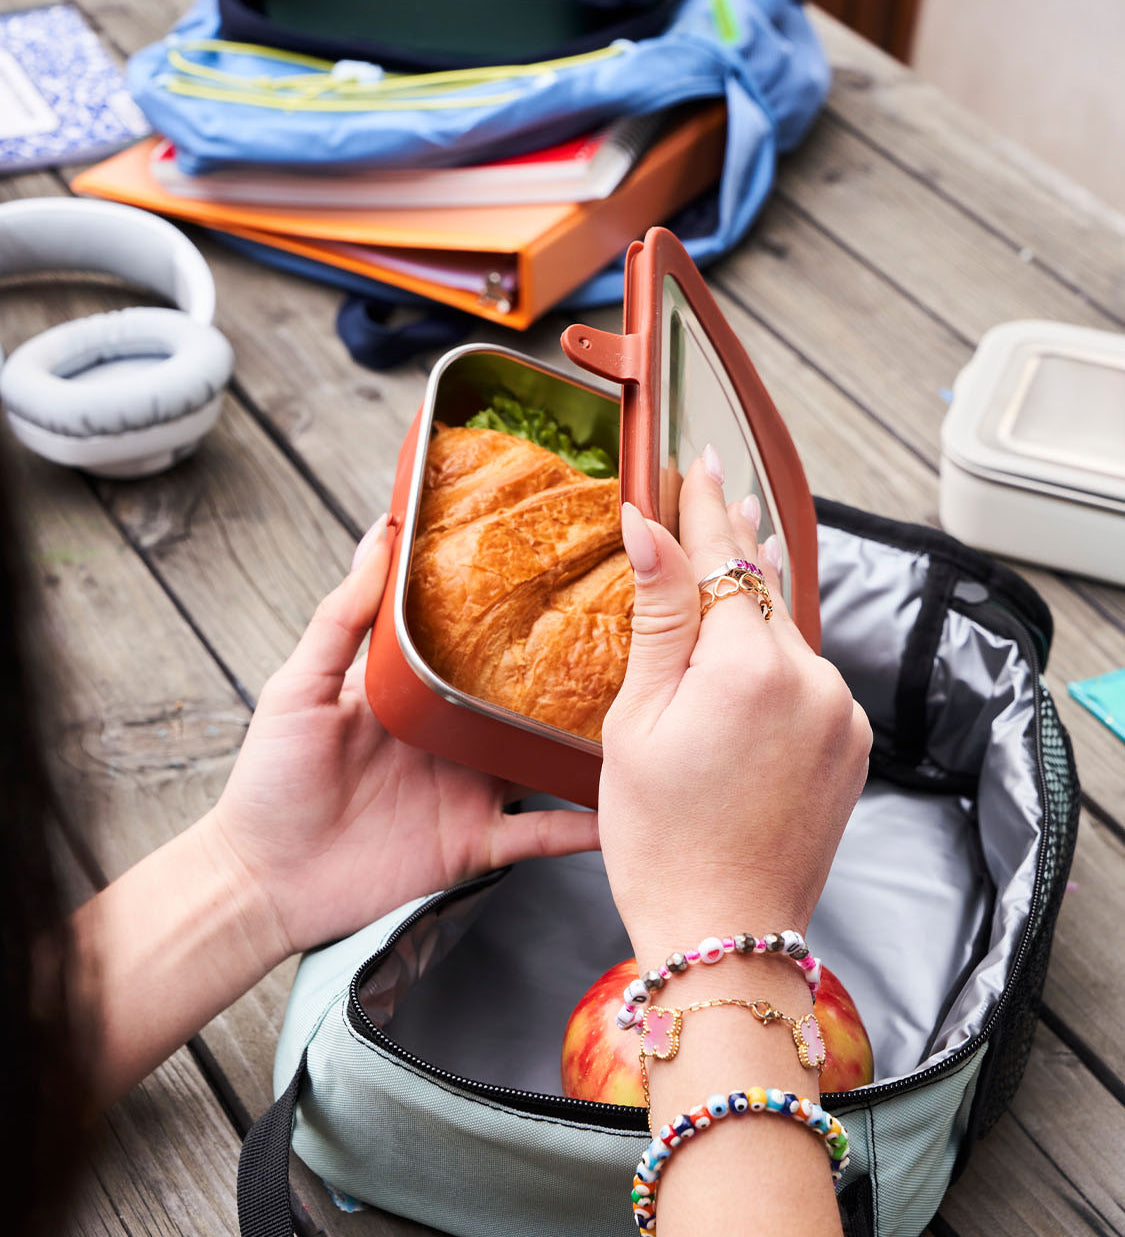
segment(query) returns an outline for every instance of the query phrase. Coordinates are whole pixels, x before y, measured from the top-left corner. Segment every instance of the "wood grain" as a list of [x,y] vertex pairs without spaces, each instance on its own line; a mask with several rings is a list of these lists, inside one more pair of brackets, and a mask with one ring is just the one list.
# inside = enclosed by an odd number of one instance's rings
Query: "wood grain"
[[1086,1072],[1079,1061],[1043,1026],[1037,1033],[1023,1086],[1007,1114],[973,1152],[963,1175],[948,1193],[938,1214],[962,1237],[1015,1237],[1033,1233],[1063,1237],[1100,1237],[1125,1231],[1119,1140],[1125,1136],[1125,1109]]
[[148,1237],[225,1237],[238,1231],[235,1192],[239,1141],[226,1116],[186,1049],[182,1049],[105,1115],[94,1130],[95,1160],[80,1182],[74,1213],[64,1230],[68,1237],[103,1237],[110,1234],[144,1234]]
[[868,43],[810,5],[810,14],[834,69],[834,83],[827,110],[874,147],[920,179],[934,194],[945,198],[1001,237],[1011,248],[1117,320],[1125,324],[1125,217],[999,133]]

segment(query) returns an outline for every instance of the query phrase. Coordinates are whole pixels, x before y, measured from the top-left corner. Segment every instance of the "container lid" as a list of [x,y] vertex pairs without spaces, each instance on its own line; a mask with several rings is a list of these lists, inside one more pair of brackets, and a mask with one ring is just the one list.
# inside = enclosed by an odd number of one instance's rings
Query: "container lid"
[[820,631],[815,510],[806,478],[792,439],[750,360],[683,245],[665,228],[653,228],[629,249],[626,260],[623,335],[618,335],[582,325],[569,326],[562,336],[563,349],[572,361],[599,376],[623,384],[620,456],[621,495],[647,516],[677,532],[679,481],[690,464],[710,442],[724,460],[726,500],[730,502],[755,493],[762,504],[761,540],[776,533],[782,550],[782,585],[785,601],[810,647],[819,651]]
[[947,458],[972,473],[1009,484],[1125,512],[1125,335],[1048,321],[1020,320],[994,327],[983,336],[974,355],[954,383],[953,400],[942,427],[942,449]]

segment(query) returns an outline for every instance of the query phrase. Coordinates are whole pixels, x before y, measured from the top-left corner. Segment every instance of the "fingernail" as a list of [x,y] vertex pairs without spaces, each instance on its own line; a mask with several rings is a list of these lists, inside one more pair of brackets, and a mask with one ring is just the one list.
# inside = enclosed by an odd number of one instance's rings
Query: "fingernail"
[[740,505],[741,514],[756,530],[761,522],[761,502],[755,494],[748,494],[742,501]]
[[762,556],[774,569],[780,573],[782,565],[782,552],[779,537],[773,533],[762,545]]
[[702,457],[706,473],[718,484],[722,485],[724,478],[724,469],[721,459],[712,444],[708,443],[703,450]]
[[632,503],[622,503],[621,514],[622,541],[637,582],[645,583],[657,577],[660,563],[655,540],[646,520]]
[[350,570],[354,572],[367,557],[376,544],[380,542],[386,533],[388,516],[385,512],[369,529],[358,543],[355,549]]

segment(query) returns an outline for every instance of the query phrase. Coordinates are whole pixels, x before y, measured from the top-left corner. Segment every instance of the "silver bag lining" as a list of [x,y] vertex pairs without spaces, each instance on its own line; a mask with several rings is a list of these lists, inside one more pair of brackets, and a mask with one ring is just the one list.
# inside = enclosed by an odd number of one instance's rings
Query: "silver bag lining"
[[[945,623],[927,699],[929,766],[978,778],[976,799],[907,789],[872,778],[852,815],[809,930],[809,945],[841,979],[854,998],[873,1042],[877,1083],[885,1083],[939,1062],[980,1032],[1006,983],[1033,893],[1041,820],[1035,742],[1035,677],[1014,643],[953,612]],[[559,1062],[564,1028],[574,1005],[597,976],[632,953],[612,900],[599,854],[520,863],[494,888],[418,925],[401,944],[398,958],[380,968],[360,995],[366,1010],[403,1047],[433,1065],[464,1078],[551,1095],[560,1094]],[[836,663],[871,718],[877,746],[885,746],[892,727],[899,664],[918,611],[928,558],[829,528],[819,530],[824,654]],[[753,921],[753,892],[747,892],[747,923],[714,925],[717,934],[785,928]]]

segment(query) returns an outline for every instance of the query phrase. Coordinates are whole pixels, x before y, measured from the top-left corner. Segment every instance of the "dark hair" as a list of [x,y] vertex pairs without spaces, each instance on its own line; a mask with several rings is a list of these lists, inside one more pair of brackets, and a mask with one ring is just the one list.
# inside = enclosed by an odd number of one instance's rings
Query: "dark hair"
[[72,978],[72,948],[57,865],[60,826],[42,747],[45,720],[36,691],[36,664],[47,660],[33,639],[38,611],[27,558],[19,489],[5,427],[0,432],[0,955],[3,969],[0,1020],[0,1194],[5,1200],[5,1231],[19,1235],[46,1233],[70,1194],[87,1112],[80,1060],[78,1013],[67,997]]

